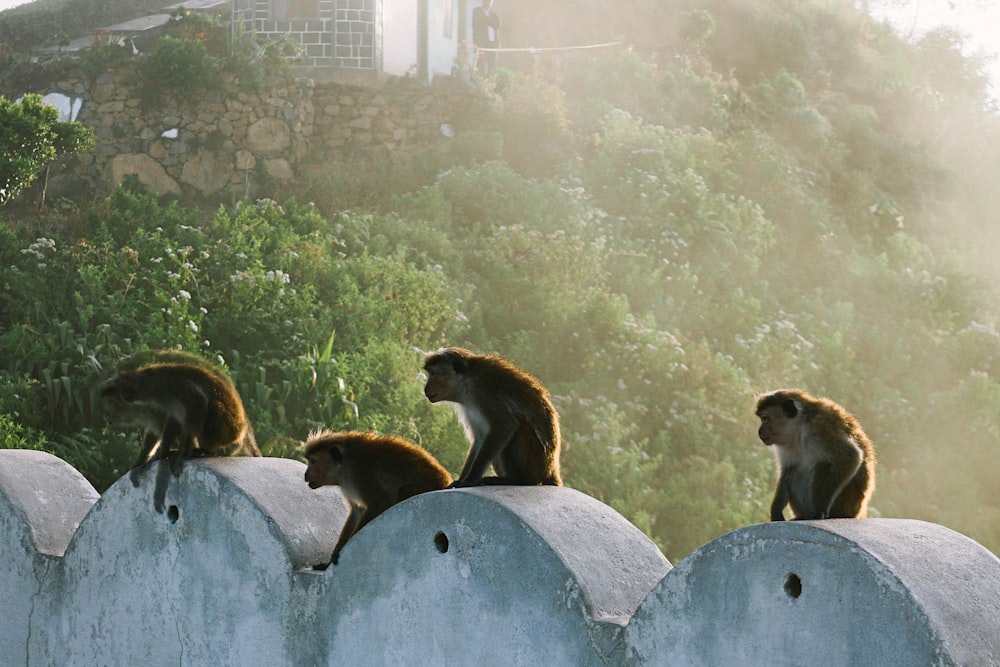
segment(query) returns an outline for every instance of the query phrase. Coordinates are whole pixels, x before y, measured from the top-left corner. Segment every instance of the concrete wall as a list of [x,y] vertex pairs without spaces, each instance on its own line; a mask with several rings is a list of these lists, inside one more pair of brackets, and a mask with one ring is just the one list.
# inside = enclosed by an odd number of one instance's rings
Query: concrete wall
[[1000,665],[1000,560],[976,542],[942,526],[914,520],[871,519],[768,523],[741,528],[706,545],[680,563],[652,592],[628,625],[625,642],[631,664],[670,665],[858,665],[911,667],[929,665]]
[[459,40],[460,28],[458,7],[456,0],[439,0],[427,2],[426,6],[427,16],[427,69],[430,80],[432,73],[451,73],[456,56]]
[[[5,665],[617,665],[987,665],[1000,663],[1000,561],[976,543],[941,526],[908,520],[827,521],[748,526],[713,541],[672,568],[650,541],[615,511],[590,497],[566,488],[484,488],[435,492],[410,499],[386,512],[348,542],[337,567],[315,573],[308,565],[327,560],[347,511],[337,488],[311,490],[302,482],[303,464],[285,459],[208,459],[189,462],[178,479],[154,464],[145,470],[136,487],[125,476],[100,497],[72,467],[45,453],[0,449],[0,591],[5,607],[0,630],[0,664]],[[153,507],[159,490],[164,511]]]
[[3,602],[4,621],[0,624],[0,665],[28,664],[28,656],[39,651],[41,638],[37,632],[32,636],[33,627],[44,627],[48,614],[45,606],[50,600],[45,587],[62,563],[61,559],[78,525],[100,496],[80,473],[55,457],[41,452],[22,450],[0,450],[0,598]]
[[383,59],[382,68],[385,73],[400,76],[405,75],[419,59],[418,48],[418,2],[406,3],[388,1],[383,3]]

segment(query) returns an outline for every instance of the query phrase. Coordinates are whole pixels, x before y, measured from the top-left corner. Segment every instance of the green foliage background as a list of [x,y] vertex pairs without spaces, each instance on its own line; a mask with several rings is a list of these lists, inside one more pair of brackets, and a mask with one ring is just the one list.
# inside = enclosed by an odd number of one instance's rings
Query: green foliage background
[[58,110],[43,103],[40,95],[28,93],[21,100],[14,102],[0,96],[0,206],[9,201],[30,184],[40,170],[52,160],[62,155],[81,152],[94,147],[93,130],[73,122],[60,122]]
[[998,143],[998,120],[979,62],[961,55],[958,36],[940,31],[909,45],[848,3],[706,0],[686,3],[634,2],[636,44],[649,24],[673,26],[657,47],[594,52],[566,58],[556,73],[504,72],[483,84],[490,107],[460,127],[450,164],[371,170],[382,182],[361,186],[355,173],[279,202],[264,198],[211,208],[161,199],[131,183],[96,201],[65,202],[40,220],[16,217],[0,229],[0,429],[9,446],[44,447],[67,459],[102,490],[121,475],[134,454],[134,436],[105,425],[96,403],[95,388],[121,357],[148,348],[179,347],[224,362],[238,384],[266,455],[292,456],[311,428],[368,428],[403,435],[425,446],[456,473],[468,447],[451,411],[426,403],[420,376],[422,352],[447,343],[504,355],[536,374],[550,388],[563,420],[565,482],[610,504],[651,536],[673,562],[730,529],[765,520],[774,477],[772,455],[755,437],[754,393],[789,385],[832,397],[856,413],[877,446],[881,468],[872,513],[941,522],[1000,552],[1000,471],[995,464],[1000,428],[1000,335],[988,251],[997,196],[988,146]]

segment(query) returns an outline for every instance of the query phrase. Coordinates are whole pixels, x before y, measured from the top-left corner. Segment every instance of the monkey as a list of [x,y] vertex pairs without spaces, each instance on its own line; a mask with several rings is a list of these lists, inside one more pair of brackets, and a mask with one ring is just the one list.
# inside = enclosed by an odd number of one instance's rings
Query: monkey
[[178,349],[146,349],[134,353],[127,357],[118,364],[117,371],[132,370],[158,363],[181,363],[194,365],[218,374],[231,384],[232,382],[228,375],[214,362],[196,353]]
[[336,433],[326,430],[311,433],[303,447],[307,463],[304,479],[312,490],[327,485],[338,485],[350,506],[350,511],[328,563],[314,565],[314,569],[321,570],[338,563],[340,552],[351,537],[372,520],[393,505],[417,494],[446,488],[453,478],[430,453],[401,437],[356,431]]
[[[231,377],[217,364],[195,353],[177,349],[152,349],[137,352],[131,355],[118,364],[117,372],[127,371],[158,363],[167,363],[188,364],[200,367],[213,374],[228,385],[233,391],[237,391]],[[117,413],[119,421],[140,426],[139,440],[142,444],[141,449],[144,453],[133,467],[133,473],[137,473],[137,468],[146,462],[149,453],[160,439],[162,420],[158,414],[150,414],[150,409],[135,404],[127,405],[120,402],[112,410]],[[252,425],[248,420],[245,434],[236,453],[241,455],[257,457],[262,455],[257,443]],[[138,478],[132,474],[133,485],[138,486]],[[143,426],[151,421],[154,425],[151,429]]]
[[[162,415],[158,410],[134,403],[126,403],[111,396],[103,396],[106,410],[113,413],[119,422],[139,425],[140,455],[129,473],[134,487],[139,485],[138,473],[140,466],[147,462],[150,453],[159,442],[164,423]],[[155,364],[171,363],[197,366],[216,376],[235,392],[236,387],[229,375],[217,364],[197,354],[177,349],[165,349],[163,350],[144,350],[133,354],[122,361],[117,368],[118,372],[130,371]],[[252,425],[248,419],[246,430],[238,448],[232,453],[247,456],[261,456]]]
[[789,505],[795,520],[838,518],[866,518],[868,504],[874,490],[876,478],[876,459],[874,446],[854,416],[840,405],[827,398],[817,398],[797,388],[772,391],[757,398],[756,413],[760,420],[758,436],[765,445],[774,446],[778,465],[778,482],[770,508],[770,521],[782,521],[784,506]]
[[102,384],[99,394],[106,409],[124,420],[139,425],[144,431],[143,444],[138,458],[132,468],[133,484],[137,484],[134,472],[149,460],[152,452],[155,459],[170,459],[171,472],[176,476],[180,474],[183,460],[197,456],[216,456],[225,454],[226,448],[233,446],[232,454],[241,453],[260,457],[260,452],[248,431],[250,427],[242,402],[233,384],[218,370],[187,363],[154,363],[132,370],[123,370]]
[[[560,470],[560,427],[558,414],[551,402],[549,394],[539,381],[507,360],[494,355],[479,355],[459,347],[447,347],[426,355],[424,366],[427,376],[424,392],[430,403],[452,402],[471,446],[461,473],[449,488],[457,488],[480,485],[562,485]],[[497,475],[493,477],[483,477],[491,463]]]

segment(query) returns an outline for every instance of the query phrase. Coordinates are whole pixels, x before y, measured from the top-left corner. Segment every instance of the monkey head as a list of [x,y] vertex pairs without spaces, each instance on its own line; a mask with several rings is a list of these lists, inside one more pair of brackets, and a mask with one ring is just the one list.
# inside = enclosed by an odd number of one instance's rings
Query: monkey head
[[761,422],[757,433],[764,445],[774,445],[791,444],[798,427],[797,419],[803,411],[802,398],[797,391],[779,390],[761,396],[758,400],[756,408],[756,413]]
[[124,372],[116,375],[107,380],[101,385],[100,392],[100,398],[106,407],[114,407],[123,403],[133,403],[136,399],[136,381],[130,372]]
[[153,428],[163,426],[159,421],[158,412],[138,403],[139,398],[138,381],[131,373],[124,372],[107,379],[100,387],[99,396],[102,409],[109,422],[138,425]]
[[427,355],[424,365],[424,369],[428,377],[424,390],[425,395],[432,404],[443,401],[461,402],[465,392],[463,391],[464,377],[469,371],[469,359],[475,355],[471,351],[453,347],[440,349]]
[[341,474],[344,458],[344,448],[341,442],[342,434],[336,434],[329,431],[319,431],[310,435],[305,444],[304,451],[307,462],[307,468],[304,477],[310,488],[314,489],[328,485],[341,485]]

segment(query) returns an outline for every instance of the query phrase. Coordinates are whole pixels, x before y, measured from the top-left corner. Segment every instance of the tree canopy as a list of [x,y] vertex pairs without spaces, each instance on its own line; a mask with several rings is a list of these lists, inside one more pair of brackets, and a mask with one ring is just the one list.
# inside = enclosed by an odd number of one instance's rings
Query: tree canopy
[[93,131],[79,123],[71,121],[60,122],[58,110],[42,102],[41,96],[29,93],[20,100],[13,103],[0,95],[0,207],[28,186],[44,166],[59,156],[84,151],[94,146]]

